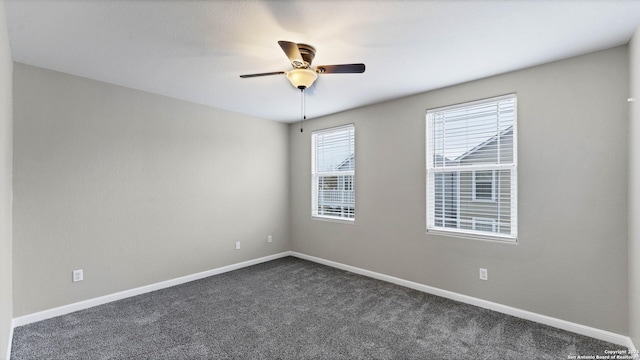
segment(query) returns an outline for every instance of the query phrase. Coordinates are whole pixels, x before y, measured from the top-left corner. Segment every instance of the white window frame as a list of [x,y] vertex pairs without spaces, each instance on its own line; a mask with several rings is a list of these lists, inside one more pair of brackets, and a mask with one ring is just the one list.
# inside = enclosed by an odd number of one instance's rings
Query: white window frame
[[[518,216],[517,209],[517,164],[518,160],[517,151],[517,97],[515,93],[495,97],[427,110],[426,119],[426,203],[426,231],[430,233],[486,240],[495,240],[507,243],[517,243]],[[433,135],[434,131],[434,124],[433,114],[444,111],[476,106],[486,103],[497,102],[511,98],[513,102],[512,149],[512,162],[505,164],[486,164],[455,166],[442,166],[436,167],[434,163],[435,143]],[[511,175],[510,180],[510,200],[509,209],[510,219],[509,223],[510,233],[500,233],[499,231],[504,224],[497,221],[493,232],[474,230],[475,227],[473,217],[471,221],[472,229],[465,229],[461,227],[459,222],[458,228],[452,228],[441,226],[436,226],[435,211],[435,186],[429,186],[430,183],[434,183],[434,173],[456,171],[474,171],[472,191],[475,193],[475,170],[479,171],[493,170],[494,174],[492,190],[493,198],[497,197],[496,178],[501,170],[509,170]],[[457,220],[460,220],[460,213]],[[475,194],[471,197],[475,199]],[[458,192],[460,188],[458,184]]]
[[[312,145],[311,168],[312,172],[311,197],[311,212],[312,218],[336,220],[352,223],[355,221],[355,214],[356,210],[355,205],[355,128],[354,124],[349,124],[316,131],[312,132]],[[353,170],[327,171],[318,171],[316,159],[317,145],[316,140],[318,135],[334,132],[339,132],[347,130],[353,132]],[[318,212],[319,194],[318,188],[320,179],[324,177],[335,177],[337,178],[337,184],[339,185],[341,176],[352,176],[352,180],[350,184],[350,189],[343,189],[343,191],[351,191],[352,193],[349,197],[353,199],[353,203],[343,203],[343,208],[353,208],[352,212],[347,211],[343,213],[344,216],[329,215]],[[346,181],[343,180],[346,185]]]

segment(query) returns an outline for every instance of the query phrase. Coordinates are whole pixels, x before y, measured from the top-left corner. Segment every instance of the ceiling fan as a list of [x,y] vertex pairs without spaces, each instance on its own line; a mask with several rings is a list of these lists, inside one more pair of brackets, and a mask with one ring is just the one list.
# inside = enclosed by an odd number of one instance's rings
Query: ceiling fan
[[289,59],[293,68],[292,70],[263,73],[240,75],[241,78],[248,78],[275,75],[285,75],[294,87],[303,90],[310,87],[317,78],[319,74],[344,73],[363,73],[365,70],[365,64],[360,63],[352,64],[324,65],[312,67],[311,64],[315,56],[316,51],[314,47],[307,44],[297,43],[286,41],[278,41],[278,43]]

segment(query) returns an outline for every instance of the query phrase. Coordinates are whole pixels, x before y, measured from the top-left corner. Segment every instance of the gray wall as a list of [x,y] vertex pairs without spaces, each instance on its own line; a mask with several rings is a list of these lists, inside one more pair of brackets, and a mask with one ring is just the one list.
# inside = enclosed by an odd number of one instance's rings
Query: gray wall
[[[627,252],[627,112],[628,69],[627,46],[608,50],[320,118],[306,123],[302,135],[297,124],[290,125],[291,197],[291,234],[293,250],[299,252],[577,323],[622,334],[628,333]],[[511,93],[518,94],[519,160],[519,238],[516,245],[425,234],[425,109]],[[310,215],[310,137],[311,131],[354,122],[356,130],[356,218],[353,224],[313,220]],[[488,268],[489,281],[480,281],[477,275],[480,267]]]
[[7,29],[4,0],[0,0],[0,359],[5,359],[7,352],[12,316],[12,150],[12,71],[13,67]]
[[[286,124],[264,120],[20,64],[14,63],[14,236],[13,253],[14,317],[121,291],[289,250],[289,201],[288,128]],[[71,283],[73,269],[84,269],[84,282]],[[236,252],[234,243],[242,240],[242,249]],[[273,234],[273,243],[267,244],[268,234]]]
[[629,265],[629,334],[636,347],[640,348],[640,226],[640,108],[640,29],[639,27],[629,44],[630,82],[629,96],[637,99],[636,102],[629,103],[629,209],[628,213],[629,231],[629,249],[628,253]]

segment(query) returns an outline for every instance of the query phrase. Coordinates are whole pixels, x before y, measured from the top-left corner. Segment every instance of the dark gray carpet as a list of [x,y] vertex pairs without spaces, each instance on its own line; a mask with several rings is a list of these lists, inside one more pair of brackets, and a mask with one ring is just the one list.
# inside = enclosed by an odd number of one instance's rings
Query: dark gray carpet
[[291,257],[289,257],[227,273],[16,328],[14,334],[11,360],[30,359],[265,359],[566,359],[571,355],[604,355],[604,350],[626,349],[616,345],[461,303]]

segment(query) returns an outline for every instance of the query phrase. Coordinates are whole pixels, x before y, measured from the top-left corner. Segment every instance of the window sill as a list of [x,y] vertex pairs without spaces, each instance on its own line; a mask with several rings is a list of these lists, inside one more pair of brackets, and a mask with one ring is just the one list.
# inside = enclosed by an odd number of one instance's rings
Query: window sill
[[518,245],[517,238],[513,238],[509,236],[495,236],[489,235],[471,234],[464,232],[451,231],[443,230],[431,229],[427,229],[427,234],[439,235],[460,238],[478,240],[497,243],[504,244],[514,245]]
[[355,220],[356,219],[351,219],[335,217],[321,216],[316,216],[312,215],[312,220],[316,220],[320,221],[337,223],[348,224],[354,224]]

